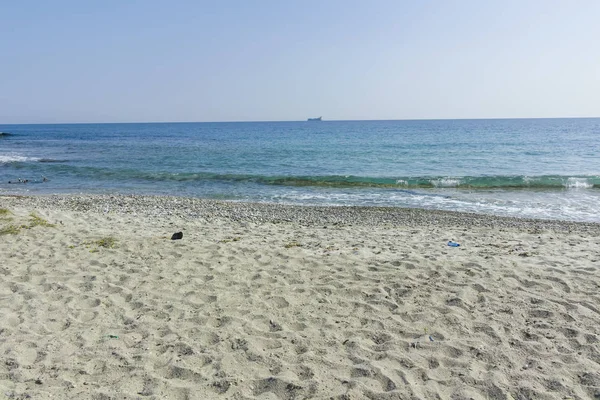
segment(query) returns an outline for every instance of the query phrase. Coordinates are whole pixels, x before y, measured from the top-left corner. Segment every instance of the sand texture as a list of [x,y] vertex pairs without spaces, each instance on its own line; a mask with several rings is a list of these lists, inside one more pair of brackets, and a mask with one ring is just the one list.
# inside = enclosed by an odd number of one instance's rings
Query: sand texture
[[[473,215],[402,210],[251,206],[209,202],[193,203],[169,198],[134,200],[123,197],[38,199],[0,196],[0,238],[0,399],[229,399],[600,399],[600,225],[513,220]],[[176,231],[183,231],[183,240],[169,240]],[[459,248],[447,247],[448,239],[461,243]]]

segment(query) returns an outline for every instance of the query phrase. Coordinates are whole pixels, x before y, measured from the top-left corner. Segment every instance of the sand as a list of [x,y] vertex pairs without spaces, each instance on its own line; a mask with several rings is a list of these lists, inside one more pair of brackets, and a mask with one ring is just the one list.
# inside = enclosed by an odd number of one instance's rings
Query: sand
[[[600,225],[518,220],[475,215],[408,210],[294,207],[200,202],[164,198],[90,197],[62,197],[0,197],[0,208],[10,210],[0,216],[0,229],[23,226],[17,232],[0,234],[0,399],[302,399],[309,398],[366,399],[600,399]],[[184,233],[182,240],[169,240],[178,230]],[[461,243],[459,248],[447,247],[449,239]]]

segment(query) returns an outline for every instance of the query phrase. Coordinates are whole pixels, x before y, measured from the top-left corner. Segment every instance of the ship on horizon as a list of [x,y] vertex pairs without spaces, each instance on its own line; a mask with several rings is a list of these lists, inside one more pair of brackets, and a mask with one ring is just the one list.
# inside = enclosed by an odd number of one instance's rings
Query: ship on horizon
[[308,118],[307,122],[308,121],[322,121],[322,117],[319,117],[315,118]]

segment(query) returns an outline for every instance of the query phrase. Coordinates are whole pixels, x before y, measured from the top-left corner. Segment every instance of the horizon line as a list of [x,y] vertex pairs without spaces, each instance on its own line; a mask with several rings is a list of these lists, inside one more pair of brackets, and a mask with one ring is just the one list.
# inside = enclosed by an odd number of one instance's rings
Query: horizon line
[[[135,121],[113,122],[45,122],[23,123],[0,123],[0,126],[5,125],[76,125],[109,124],[184,124],[207,123],[265,123],[288,122],[310,122],[306,119],[296,120],[240,120],[218,121]],[[313,122],[372,122],[379,121],[383,122],[388,121],[458,121],[481,120],[527,120],[556,119],[598,119],[600,116],[579,116],[577,117],[497,117],[487,118],[483,117],[479,118],[411,118],[389,119],[324,119],[320,121],[310,121]]]

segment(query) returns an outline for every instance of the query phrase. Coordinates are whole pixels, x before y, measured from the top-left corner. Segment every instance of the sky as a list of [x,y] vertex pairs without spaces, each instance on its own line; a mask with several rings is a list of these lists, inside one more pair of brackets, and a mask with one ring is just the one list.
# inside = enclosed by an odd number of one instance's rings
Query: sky
[[351,0],[287,1],[276,0],[168,1],[60,1],[0,1],[0,123],[127,122],[188,121],[246,121],[299,120],[319,116],[329,120],[564,117],[600,117],[600,1],[594,0],[464,0],[416,1],[388,0],[355,1]]

